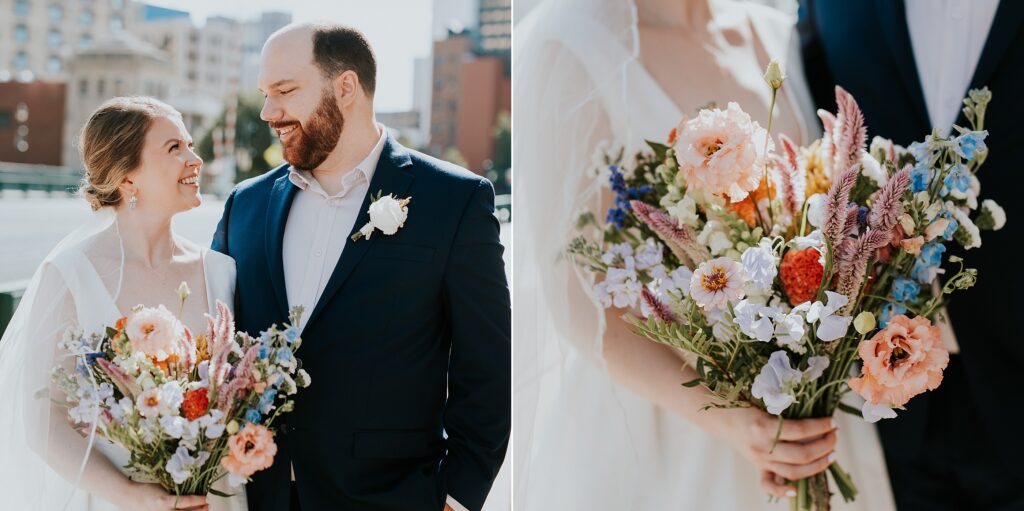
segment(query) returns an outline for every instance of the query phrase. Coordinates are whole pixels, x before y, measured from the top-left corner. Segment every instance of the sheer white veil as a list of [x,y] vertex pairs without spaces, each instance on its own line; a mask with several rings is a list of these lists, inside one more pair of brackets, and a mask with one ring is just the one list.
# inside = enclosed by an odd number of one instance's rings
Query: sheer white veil
[[[56,347],[67,327],[78,324],[74,301],[71,296],[75,275],[62,269],[67,258],[81,251],[84,244],[92,240],[115,224],[115,211],[109,207],[90,215],[86,222],[60,241],[37,268],[0,342],[0,474],[0,498],[5,509],[45,510],[84,507],[74,504],[90,498],[84,491],[76,491],[97,434],[91,430],[88,438],[81,438],[77,433],[63,434],[70,430],[65,408],[51,405],[54,400],[63,402],[62,395],[50,383],[51,370],[58,363],[73,371],[74,361]],[[122,264],[111,260],[108,264],[97,267],[97,274],[107,278],[119,288]]]
[[[516,509],[632,509],[627,490],[640,474],[617,389],[608,376],[601,353],[604,328],[604,309],[590,296],[590,277],[580,272],[565,255],[565,248],[576,234],[575,220],[582,211],[600,212],[600,187],[597,179],[587,179],[595,149],[605,140],[642,144],[630,130],[630,67],[638,58],[636,6],[629,0],[544,0],[515,27],[513,104],[516,134],[514,145],[516,173],[513,185],[517,203],[513,252],[515,345],[514,352],[514,499]],[[595,484],[578,484],[588,478]]]

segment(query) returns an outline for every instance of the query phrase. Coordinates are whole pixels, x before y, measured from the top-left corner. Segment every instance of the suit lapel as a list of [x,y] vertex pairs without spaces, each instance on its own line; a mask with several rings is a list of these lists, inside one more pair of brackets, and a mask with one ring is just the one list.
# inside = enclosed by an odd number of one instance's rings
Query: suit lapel
[[271,282],[280,308],[286,318],[289,309],[285,281],[282,250],[284,233],[290,207],[298,189],[290,181],[287,172],[276,180],[272,189],[267,214],[265,238],[266,255],[269,266]]
[[406,149],[400,145],[388,134],[379,160],[366,195],[360,208],[359,214],[336,266],[324,290],[306,324],[307,328],[317,318],[333,295],[337,293],[371,246],[384,235],[378,232],[373,234],[370,239],[362,238],[354,242],[349,238],[369,221],[368,209],[371,201],[369,196],[380,192],[384,195],[392,194],[403,199],[414,178],[409,168],[413,164]]
[[[987,85],[991,77],[1001,62],[1006,52],[1016,37],[1024,20],[1024,3],[1018,0],[1010,1],[1005,0],[1000,2],[994,18],[980,58],[968,89],[980,88]],[[957,124],[963,126],[966,119],[961,111]],[[967,91],[963,91],[965,97]]]
[[924,100],[924,96],[918,73],[908,30],[904,2],[900,0],[876,0],[876,9],[879,15],[880,27],[886,39],[888,47],[895,61],[897,73],[905,91],[919,119],[923,121],[923,125],[930,127],[931,123]]

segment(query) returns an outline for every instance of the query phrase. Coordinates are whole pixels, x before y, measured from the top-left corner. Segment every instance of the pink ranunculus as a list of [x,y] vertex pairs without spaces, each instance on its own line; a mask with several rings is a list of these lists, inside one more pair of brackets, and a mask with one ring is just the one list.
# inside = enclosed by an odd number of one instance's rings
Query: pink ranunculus
[[[704,109],[694,118],[684,121],[678,129],[678,139],[675,145],[676,155],[682,173],[689,186],[720,196],[726,196],[733,202],[741,201],[751,192],[757,189],[765,172],[765,153],[766,131],[735,103],[730,102],[726,110],[714,109]],[[773,146],[768,139],[768,150]]]
[[129,316],[125,330],[130,342],[131,347],[134,352],[140,352],[160,362],[164,361],[172,355],[182,355],[182,341],[185,337],[185,328],[169,310],[161,305],[155,308],[145,307],[137,310]]
[[849,386],[869,402],[894,407],[902,406],[915,396],[926,391],[936,389],[942,380],[943,372],[949,361],[949,356],[940,339],[940,329],[924,317],[909,318],[904,315],[896,315],[888,322],[888,326],[870,339],[862,341],[858,348],[858,353],[863,362],[862,377],[849,379]]
[[228,454],[221,459],[221,464],[227,471],[236,476],[247,477],[258,471],[270,467],[277,452],[277,447],[273,440],[272,434],[266,427],[248,422],[242,429],[228,439]]

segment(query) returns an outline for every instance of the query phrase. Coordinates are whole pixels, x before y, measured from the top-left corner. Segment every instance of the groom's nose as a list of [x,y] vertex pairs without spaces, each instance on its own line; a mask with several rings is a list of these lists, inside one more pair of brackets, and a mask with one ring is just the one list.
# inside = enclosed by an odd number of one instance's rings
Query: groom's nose
[[264,102],[264,104],[260,112],[260,118],[265,121],[270,122],[281,119],[282,111],[271,97],[267,97]]

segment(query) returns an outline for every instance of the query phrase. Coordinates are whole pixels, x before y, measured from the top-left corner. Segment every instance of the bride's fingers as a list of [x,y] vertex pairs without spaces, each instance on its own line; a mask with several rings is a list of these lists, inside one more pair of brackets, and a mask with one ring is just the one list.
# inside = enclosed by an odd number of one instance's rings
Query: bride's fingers
[[181,496],[177,498],[177,502],[174,509],[183,510],[191,510],[195,508],[203,508],[208,504],[205,496]]
[[795,480],[809,477],[819,473],[825,470],[833,460],[831,453],[830,455],[820,458],[810,463],[798,465],[771,461],[765,464],[765,468],[789,480]]
[[778,439],[789,441],[797,441],[806,440],[823,435],[836,429],[832,418],[822,418],[820,419],[810,419],[788,420],[783,421],[782,429]]
[[804,443],[780,441],[771,452],[764,454],[765,459],[769,460],[797,465],[810,463],[828,455],[835,450],[837,438],[836,432],[832,431],[817,439]]
[[781,478],[774,473],[769,471],[762,471],[761,485],[768,493],[776,497],[781,498],[792,497],[796,495],[796,491],[795,487],[783,483]]

